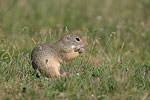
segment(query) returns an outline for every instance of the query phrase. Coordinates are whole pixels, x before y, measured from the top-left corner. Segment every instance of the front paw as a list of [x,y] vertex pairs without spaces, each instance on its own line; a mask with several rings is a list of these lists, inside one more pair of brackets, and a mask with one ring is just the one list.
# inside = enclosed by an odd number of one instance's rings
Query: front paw
[[86,50],[82,47],[77,47],[73,50],[76,52],[82,53]]
[[63,77],[66,77],[67,75],[68,74],[64,73],[60,75]]
[[82,53],[86,50],[84,48],[80,48],[78,51],[80,53]]

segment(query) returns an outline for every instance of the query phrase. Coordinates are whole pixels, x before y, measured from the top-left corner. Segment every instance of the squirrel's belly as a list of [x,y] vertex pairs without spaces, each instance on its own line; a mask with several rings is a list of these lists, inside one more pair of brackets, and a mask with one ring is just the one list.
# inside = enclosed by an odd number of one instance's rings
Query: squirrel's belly
[[64,59],[66,62],[67,62],[72,60],[76,58],[79,54],[79,52],[75,52],[73,51],[69,53],[65,53],[64,56],[65,54]]

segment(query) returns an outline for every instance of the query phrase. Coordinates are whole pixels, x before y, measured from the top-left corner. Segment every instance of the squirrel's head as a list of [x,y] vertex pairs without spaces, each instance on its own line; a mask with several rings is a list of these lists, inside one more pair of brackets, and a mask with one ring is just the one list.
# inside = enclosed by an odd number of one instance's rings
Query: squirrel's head
[[83,53],[85,49],[86,43],[85,42],[79,35],[75,34],[66,34],[61,38],[61,42],[62,40],[65,46],[66,45],[71,48],[76,52]]

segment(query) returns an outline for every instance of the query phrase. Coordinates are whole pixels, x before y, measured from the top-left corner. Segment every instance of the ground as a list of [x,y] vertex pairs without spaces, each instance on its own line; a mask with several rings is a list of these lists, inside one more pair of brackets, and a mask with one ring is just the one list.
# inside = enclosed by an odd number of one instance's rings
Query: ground
[[[83,99],[88,100],[96,100],[94,99],[103,100],[150,100],[150,23],[150,0],[4,0],[0,0],[0,62],[0,100],[18,99],[41,100],[52,99],[79,100]],[[32,49],[34,48],[36,43],[43,43],[48,42],[52,43],[57,41],[64,33],[78,33],[87,41],[88,45],[84,53],[79,56],[78,58],[71,62],[62,66],[69,76],[65,77],[61,77],[53,80],[49,79],[44,76],[37,78],[32,67],[30,57]]]

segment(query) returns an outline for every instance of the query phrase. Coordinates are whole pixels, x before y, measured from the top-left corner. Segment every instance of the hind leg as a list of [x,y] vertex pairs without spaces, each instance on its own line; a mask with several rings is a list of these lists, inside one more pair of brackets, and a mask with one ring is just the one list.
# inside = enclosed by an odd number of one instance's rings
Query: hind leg
[[52,58],[48,59],[47,58],[46,67],[46,75],[49,77],[53,78],[61,76],[60,69],[60,64],[56,59]]

